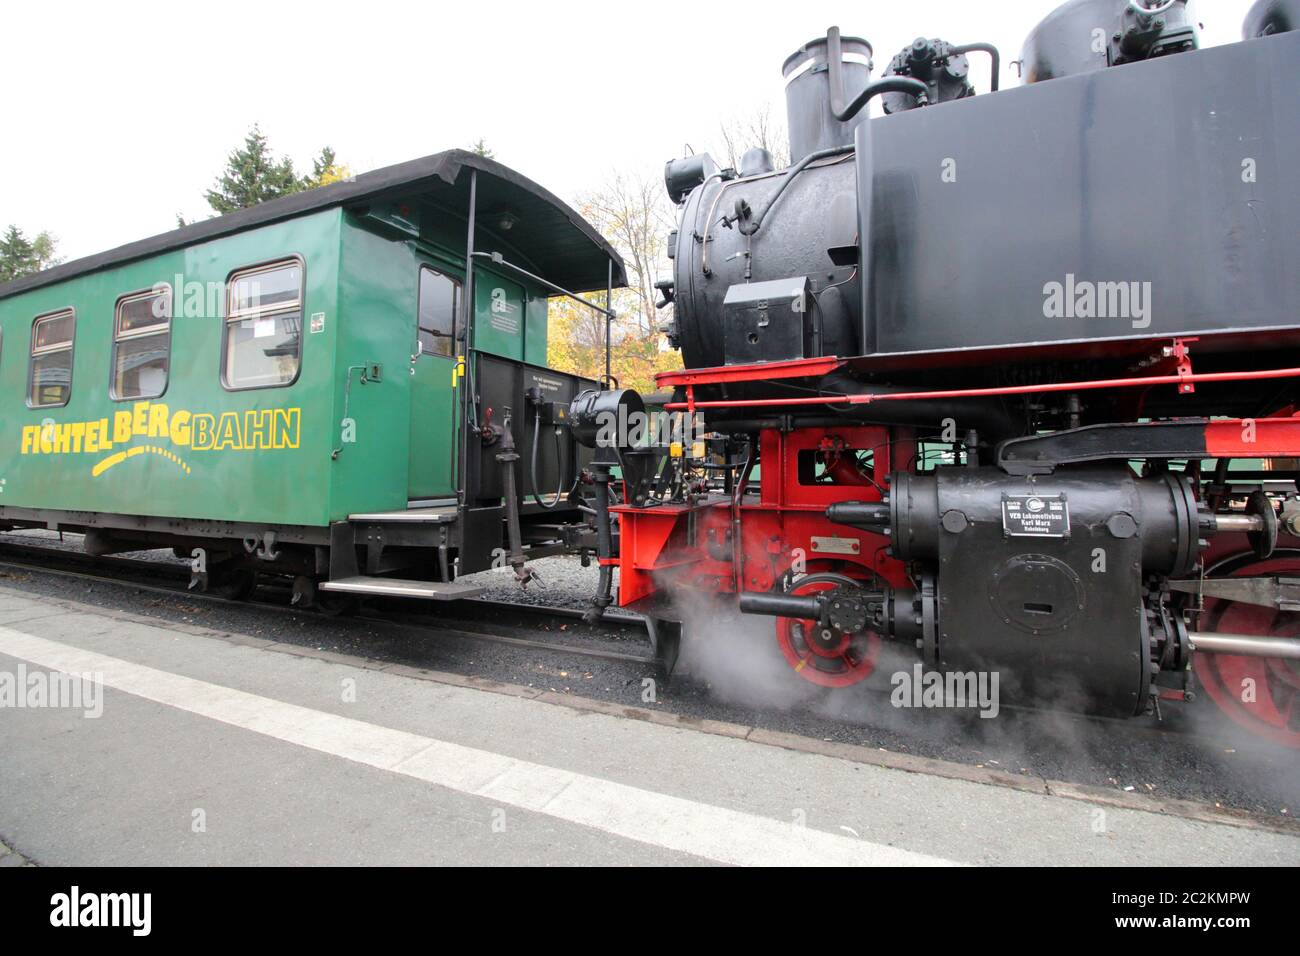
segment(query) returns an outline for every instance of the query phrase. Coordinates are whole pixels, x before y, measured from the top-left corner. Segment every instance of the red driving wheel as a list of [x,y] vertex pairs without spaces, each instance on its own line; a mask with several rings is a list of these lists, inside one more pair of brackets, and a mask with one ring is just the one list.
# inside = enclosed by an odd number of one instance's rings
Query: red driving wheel
[[[1300,661],[1282,659],[1199,653],[1193,657],[1195,674],[1213,701],[1232,720],[1257,735],[1300,749]],[[1278,637],[1300,637],[1300,613],[1221,599],[1206,599],[1200,627],[1204,631]],[[1300,550],[1279,550],[1265,560],[1248,554],[1228,560],[1210,570],[1209,576],[1277,576],[1300,577]]]
[[[875,669],[882,638],[874,632],[865,631],[850,635],[831,632],[826,638],[816,621],[779,617],[776,621],[776,635],[783,656],[799,676],[817,685],[828,687],[845,687],[866,679]],[[841,587],[858,587],[861,583],[845,575],[826,573],[810,575],[799,580],[788,593],[793,596],[807,596]]]

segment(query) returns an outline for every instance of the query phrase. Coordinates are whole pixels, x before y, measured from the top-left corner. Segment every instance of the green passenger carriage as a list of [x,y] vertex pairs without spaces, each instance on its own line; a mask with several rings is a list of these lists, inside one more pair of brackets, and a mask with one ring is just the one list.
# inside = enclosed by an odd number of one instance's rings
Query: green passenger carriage
[[293,574],[302,598],[321,589],[435,598],[468,595],[455,577],[523,556],[595,545],[573,489],[585,455],[554,416],[589,382],[546,368],[548,296],[605,289],[624,284],[623,262],[588,223],[549,192],[502,165],[471,153],[452,150],[274,201],[65,265],[0,286],[0,530],[33,526],[86,532],[86,549],[99,553],[167,546],[195,558],[196,583],[239,587],[258,570]]

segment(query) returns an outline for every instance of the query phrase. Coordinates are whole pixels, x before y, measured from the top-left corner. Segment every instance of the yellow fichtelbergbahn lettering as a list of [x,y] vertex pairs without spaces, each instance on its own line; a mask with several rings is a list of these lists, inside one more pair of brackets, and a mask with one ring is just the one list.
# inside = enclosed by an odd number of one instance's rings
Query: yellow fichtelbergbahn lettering
[[163,440],[178,448],[187,448],[192,451],[246,451],[298,449],[300,440],[301,408],[283,408],[214,414],[170,409],[166,403],[143,401],[115,412],[111,418],[69,422],[48,422],[22,427],[20,453],[24,455],[109,454],[92,467],[92,476],[97,476],[120,463],[142,454],[155,454],[175,463],[188,475],[190,468],[176,452],[153,443],[121,448],[137,439]]

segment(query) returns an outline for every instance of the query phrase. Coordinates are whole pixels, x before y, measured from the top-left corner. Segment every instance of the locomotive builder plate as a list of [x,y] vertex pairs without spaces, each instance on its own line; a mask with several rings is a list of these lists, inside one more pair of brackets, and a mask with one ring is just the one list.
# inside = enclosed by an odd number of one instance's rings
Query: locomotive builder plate
[[1025,494],[1019,495],[1004,493],[1002,497],[1002,509],[1004,533],[1011,537],[1042,537],[1063,538],[1069,536],[1070,529],[1068,503],[1064,494],[1048,495]]

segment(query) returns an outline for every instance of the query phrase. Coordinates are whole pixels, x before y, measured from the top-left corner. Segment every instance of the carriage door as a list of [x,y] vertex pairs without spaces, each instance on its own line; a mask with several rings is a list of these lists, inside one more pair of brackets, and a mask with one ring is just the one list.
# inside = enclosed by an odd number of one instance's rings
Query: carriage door
[[461,281],[430,264],[422,264],[419,271],[417,317],[411,362],[411,405],[409,448],[409,477],[408,498],[413,503],[455,497],[454,476],[456,450],[455,433],[456,421],[454,388],[456,320],[460,309]]

